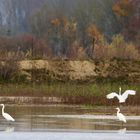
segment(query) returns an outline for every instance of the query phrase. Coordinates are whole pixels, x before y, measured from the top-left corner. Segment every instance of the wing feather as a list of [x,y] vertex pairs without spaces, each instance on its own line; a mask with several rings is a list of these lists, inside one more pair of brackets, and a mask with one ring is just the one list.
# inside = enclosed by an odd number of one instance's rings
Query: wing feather
[[9,121],[15,121],[14,118],[11,117],[8,113],[4,113],[4,115],[3,115],[5,119],[7,119]]
[[119,117],[118,115],[119,120],[125,122],[126,124],[126,119],[124,115],[121,113],[119,113]]
[[122,95],[122,99],[123,97],[125,101],[128,97],[128,95],[135,95],[136,93],[136,91],[132,90],[126,90]]
[[111,99],[115,97],[119,98],[118,94],[115,92],[113,92],[111,93],[106,96],[108,98],[106,99]]

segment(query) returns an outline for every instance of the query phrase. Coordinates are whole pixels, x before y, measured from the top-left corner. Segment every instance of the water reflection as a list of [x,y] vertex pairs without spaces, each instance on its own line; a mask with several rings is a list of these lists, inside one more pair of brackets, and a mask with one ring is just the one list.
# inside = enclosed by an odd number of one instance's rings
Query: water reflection
[[[8,124],[2,117],[0,114],[0,130],[7,132],[26,131],[48,131],[52,130],[63,131],[63,130],[68,131],[92,131],[92,132],[101,130],[110,131],[115,131],[118,133],[122,133],[120,134],[126,133],[127,130],[135,130],[139,131],[140,129],[140,119],[134,120],[128,119],[127,124],[126,123],[123,129],[122,126],[117,120],[115,117],[107,116],[104,115],[102,119],[100,114],[100,116],[94,115],[84,115],[82,114],[87,114],[87,110],[82,108],[77,107],[49,106],[7,106],[6,111],[14,117],[16,121],[10,127]],[[93,113],[97,114],[95,110],[88,110],[88,113],[95,114]]]
[[11,132],[14,132],[15,127],[9,126],[7,128],[6,126],[5,132],[9,132],[7,133]]
[[125,128],[121,129],[117,132],[120,134],[125,134],[127,129]]

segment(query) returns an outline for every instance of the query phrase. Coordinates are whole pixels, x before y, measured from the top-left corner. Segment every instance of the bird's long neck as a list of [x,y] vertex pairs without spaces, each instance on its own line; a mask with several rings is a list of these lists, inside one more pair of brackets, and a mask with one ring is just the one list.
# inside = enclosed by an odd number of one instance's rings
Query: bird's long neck
[[120,111],[120,109],[118,108],[117,115]]
[[2,107],[2,115],[4,112],[4,104]]
[[119,89],[119,95],[121,95],[121,86]]

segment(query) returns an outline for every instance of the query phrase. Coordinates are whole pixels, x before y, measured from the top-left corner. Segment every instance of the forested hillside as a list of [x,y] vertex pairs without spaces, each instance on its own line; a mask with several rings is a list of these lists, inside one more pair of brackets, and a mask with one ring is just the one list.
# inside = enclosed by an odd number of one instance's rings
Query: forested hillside
[[0,48],[1,58],[5,58],[15,56],[19,57],[20,59],[43,58],[58,58],[81,59],[85,59],[89,58],[94,59],[110,59],[114,58],[133,59],[139,59],[140,33],[140,0],[0,0]]

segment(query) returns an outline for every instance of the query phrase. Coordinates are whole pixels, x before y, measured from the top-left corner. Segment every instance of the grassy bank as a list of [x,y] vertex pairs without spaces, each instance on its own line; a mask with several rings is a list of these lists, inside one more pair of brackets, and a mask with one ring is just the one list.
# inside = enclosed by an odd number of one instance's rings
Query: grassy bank
[[127,102],[124,104],[129,105],[140,105],[140,86],[138,85],[129,85],[121,84],[113,83],[115,84],[108,83],[100,84],[102,83],[96,84],[84,84],[64,83],[54,83],[52,84],[19,84],[4,84],[0,86],[0,96],[24,96],[29,97],[27,96],[34,97],[60,97],[64,99],[65,103],[76,104],[80,104],[99,105],[117,105],[118,103],[119,102],[115,99],[108,101],[106,98],[106,94],[107,94],[114,91],[118,93],[119,86],[121,85],[122,89],[122,91],[125,91],[127,89],[133,89],[137,91],[137,92],[136,96],[132,96],[128,98]]

